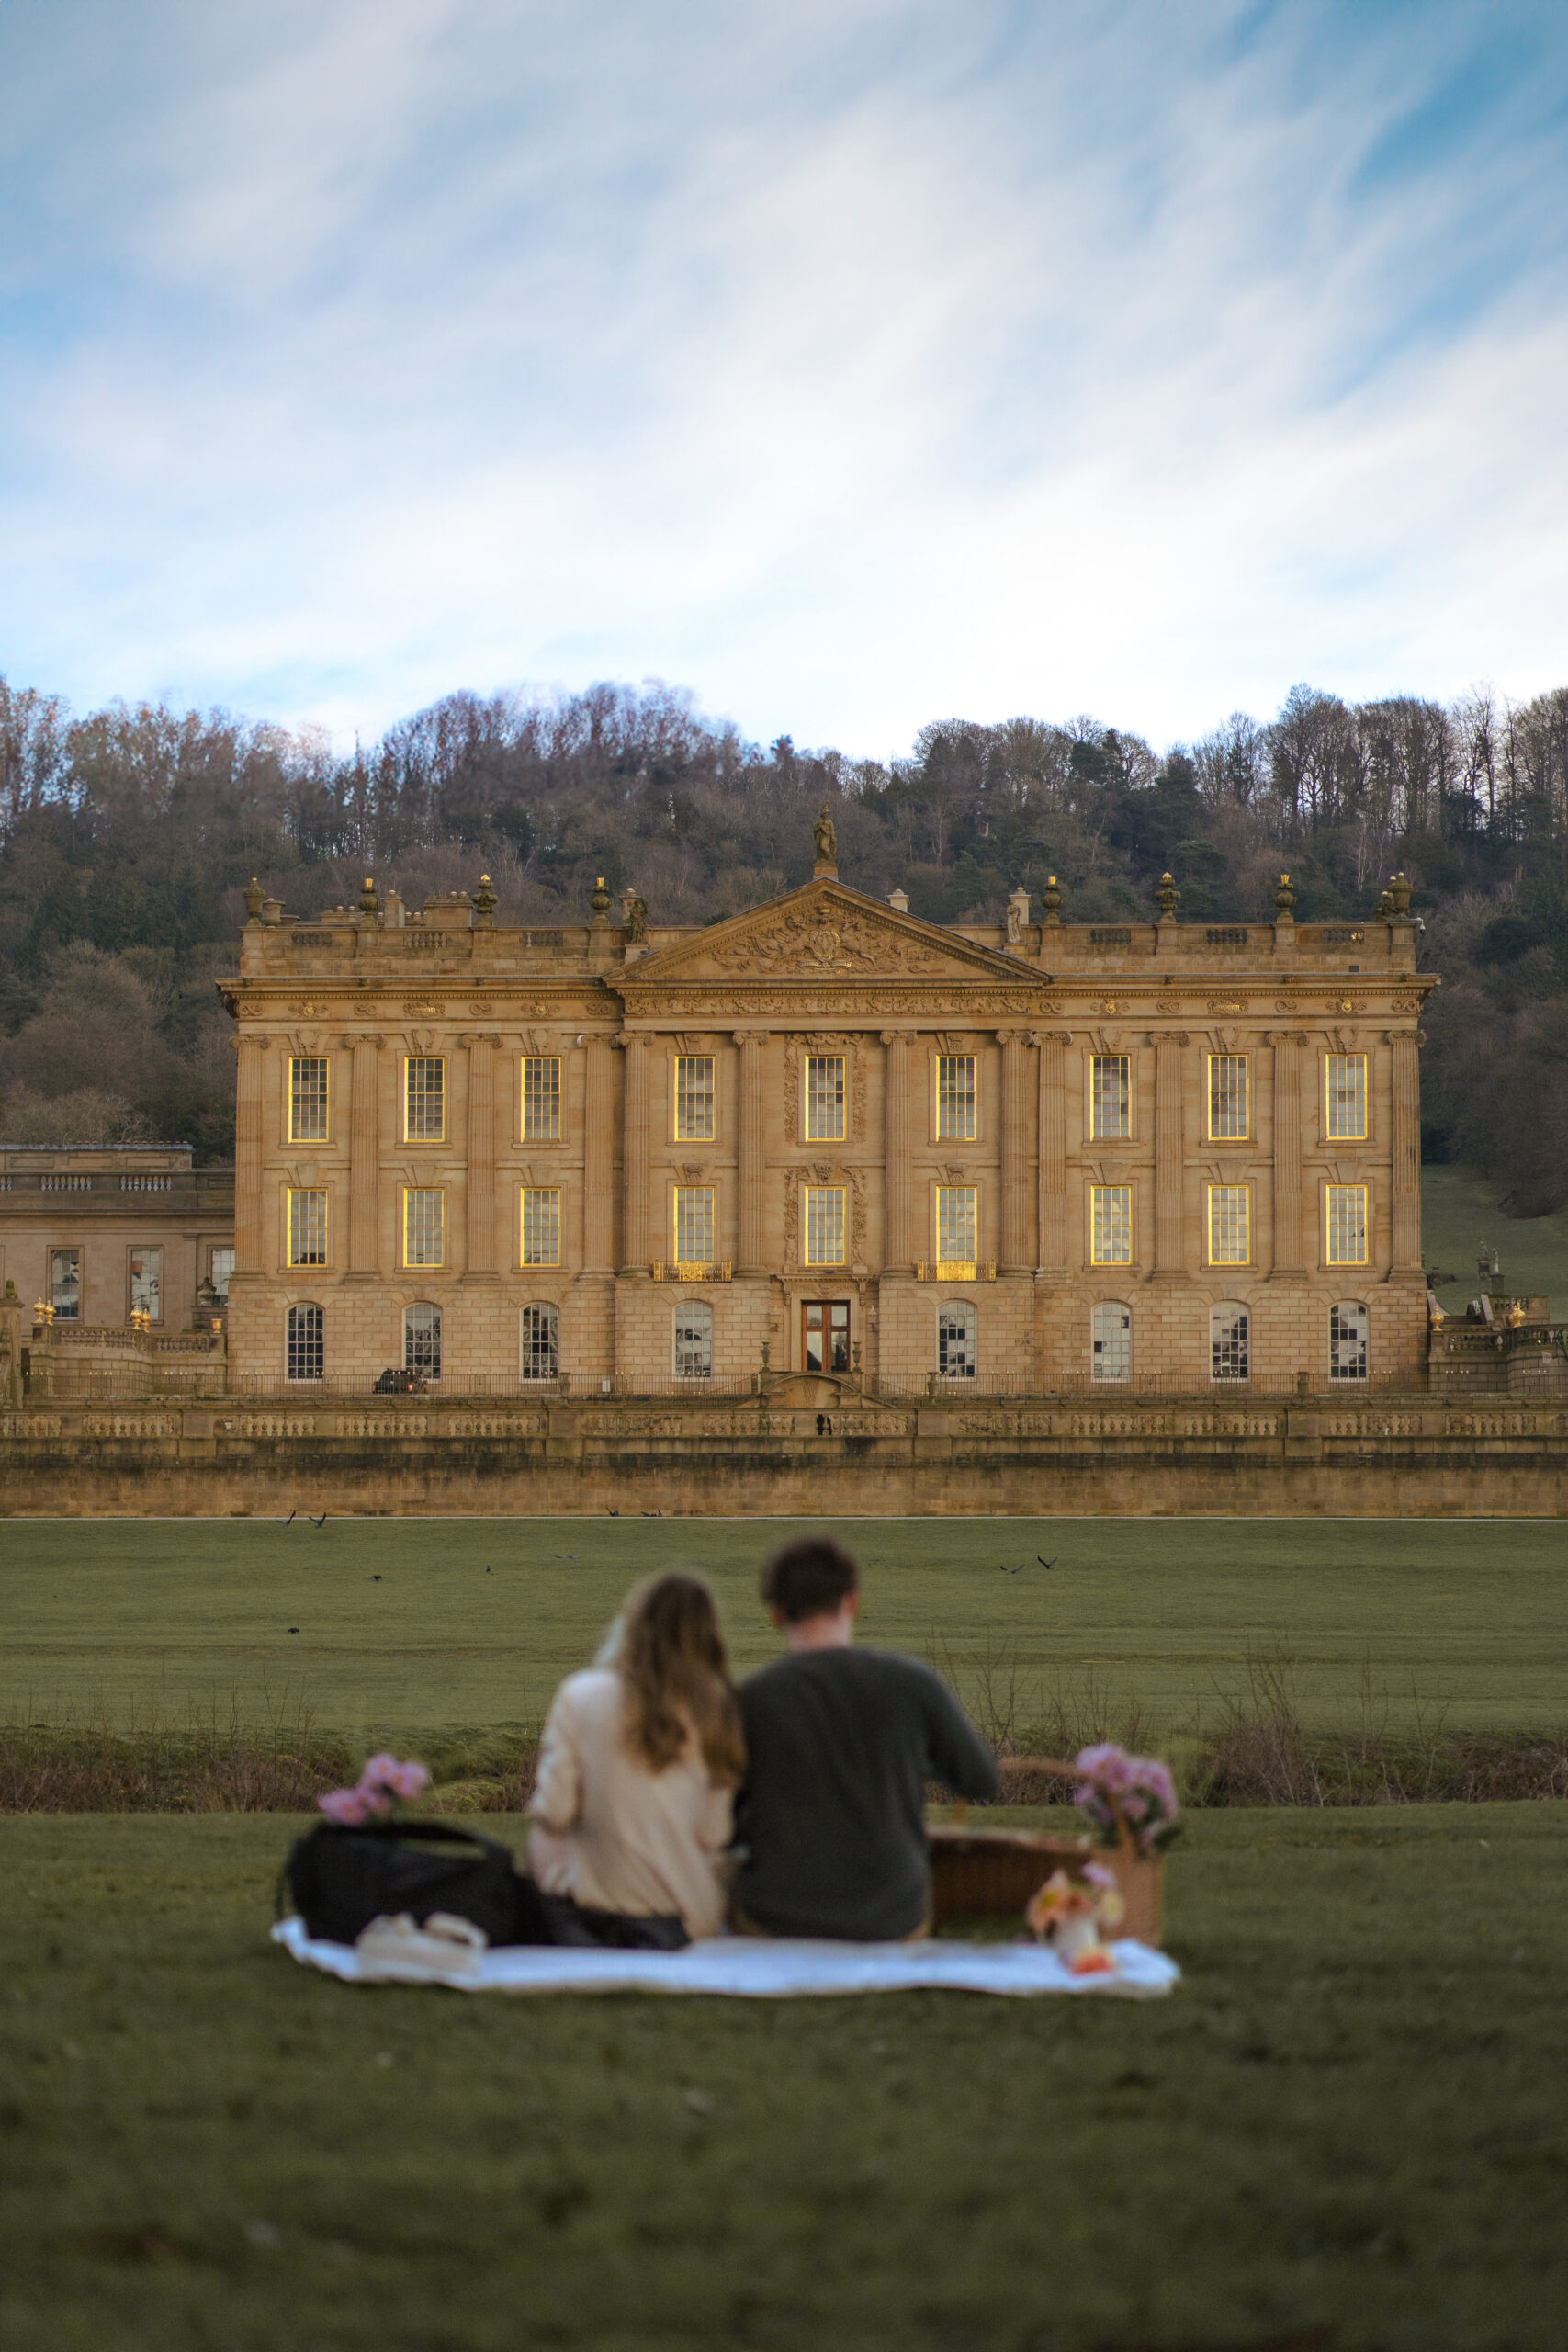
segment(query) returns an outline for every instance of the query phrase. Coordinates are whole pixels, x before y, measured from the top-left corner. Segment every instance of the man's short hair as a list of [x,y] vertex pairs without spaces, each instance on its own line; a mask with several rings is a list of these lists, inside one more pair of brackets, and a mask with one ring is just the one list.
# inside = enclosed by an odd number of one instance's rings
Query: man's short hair
[[858,1571],[854,1560],[844,1548],[829,1537],[812,1536],[796,1539],[779,1549],[765,1562],[760,1580],[763,1604],[778,1611],[787,1623],[797,1623],[819,1616],[837,1614],[845,1600],[858,1589]]

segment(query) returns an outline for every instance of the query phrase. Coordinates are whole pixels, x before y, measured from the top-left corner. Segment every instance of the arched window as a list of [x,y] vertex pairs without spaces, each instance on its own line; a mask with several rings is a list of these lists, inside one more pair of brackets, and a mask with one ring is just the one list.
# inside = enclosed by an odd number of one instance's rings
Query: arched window
[[949,1302],[939,1306],[937,1322],[937,1371],[940,1378],[953,1380],[973,1379],[976,1375],[977,1357],[977,1318],[976,1307],[967,1302]]
[[536,1304],[523,1307],[521,1328],[521,1374],[524,1381],[554,1381],[558,1377],[559,1363],[558,1308],[549,1304]]
[[1249,1377],[1249,1313],[1246,1306],[1234,1303],[1224,1303],[1213,1308],[1211,1316],[1211,1377],[1216,1381],[1247,1381]]
[[707,1379],[713,1374],[713,1310],[708,1303],[697,1301],[678,1304],[673,1315],[673,1374],[678,1379]]
[[1330,1309],[1330,1378],[1335,1381],[1364,1380],[1368,1377],[1369,1313],[1366,1306],[1359,1302],[1340,1302]]
[[403,1319],[405,1371],[422,1380],[440,1380],[442,1366],[442,1312],[438,1306],[426,1302],[416,1302],[405,1310]]
[[323,1312],[317,1304],[301,1304],[289,1307],[287,1317],[286,1370],[288,1381],[317,1381],[324,1377]]
[[1123,1303],[1111,1301],[1096,1304],[1091,1312],[1091,1377],[1094,1383],[1126,1384],[1132,1378],[1131,1311]]

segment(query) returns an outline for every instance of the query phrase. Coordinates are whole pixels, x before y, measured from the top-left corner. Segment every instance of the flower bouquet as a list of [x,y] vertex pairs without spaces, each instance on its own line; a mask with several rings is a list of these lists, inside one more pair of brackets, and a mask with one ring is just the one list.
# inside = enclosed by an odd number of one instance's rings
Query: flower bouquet
[[1077,1880],[1059,1868],[1033,1895],[1025,1909],[1025,1923],[1035,1939],[1050,1946],[1073,1975],[1114,1973],[1114,1961],[1102,1937],[1102,1930],[1116,1928],[1122,1921],[1126,1906],[1113,1872],[1100,1862],[1085,1863]]
[[416,1761],[401,1762],[387,1751],[367,1758],[355,1787],[331,1792],[318,1800],[319,1809],[332,1820],[344,1826],[358,1826],[374,1818],[390,1815],[399,1802],[415,1799],[430,1784],[430,1770]]

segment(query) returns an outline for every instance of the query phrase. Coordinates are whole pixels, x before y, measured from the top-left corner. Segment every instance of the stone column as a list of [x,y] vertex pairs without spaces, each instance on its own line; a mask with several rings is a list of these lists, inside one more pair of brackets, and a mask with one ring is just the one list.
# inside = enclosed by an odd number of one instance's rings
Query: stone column
[[1273,1050],[1273,1279],[1299,1279],[1303,1273],[1301,1047],[1307,1043],[1305,1033],[1274,1032],[1270,1039]]
[[614,1272],[615,1193],[614,1189],[613,1039],[602,1035],[590,1035],[587,1040],[584,1099],[583,1223],[583,1272],[603,1274]]
[[1392,1280],[1423,1280],[1421,1247],[1418,1035],[1413,1029],[1387,1032],[1392,1053]]
[[1028,1148],[1031,1037],[1023,1032],[998,1032],[1002,1056],[1001,1271],[1013,1274],[1032,1272],[1033,1259],[1029,1246]]
[[643,1035],[631,1034],[625,1035],[625,1075],[622,1186],[622,1273],[648,1275],[651,1271],[649,1240],[649,1043]]
[[885,1271],[908,1275],[913,1272],[916,1255],[912,1233],[911,1129],[910,1059],[913,1039],[908,1032],[880,1032],[886,1057],[885,1078],[885,1179],[886,1195]]
[[1186,1272],[1182,1243],[1183,1210],[1183,1052],[1189,1042],[1187,1033],[1151,1033],[1156,1049],[1156,1234],[1155,1273],[1157,1278],[1179,1279]]
[[235,1272],[242,1277],[262,1273],[263,1231],[262,1169],[264,1153],[263,1110],[264,1069],[268,1038],[241,1032],[234,1041],[237,1056],[237,1089],[235,1138]]
[[355,1035],[351,1041],[353,1053],[350,1117],[350,1221],[349,1275],[360,1279],[372,1279],[379,1272],[378,1204],[380,1165],[379,1098],[379,1036]]
[[735,1042],[739,1050],[739,1107],[738,1159],[738,1227],[736,1272],[741,1276],[761,1276],[766,1273],[764,1227],[765,1104],[767,1035],[766,1032],[735,1032]]
[[468,1279],[496,1280],[496,1143],[494,1082],[494,1053],[500,1038],[474,1035],[467,1039],[468,1059],[467,1201],[466,1272]]
[[1065,1056],[1069,1038],[1063,1033],[1045,1034],[1039,1040],[1039,1142],[1038,1198],[1039,1236],[1038,1263],[1041,1272],[1059,1277],[1066,1272],[1066,1157]]

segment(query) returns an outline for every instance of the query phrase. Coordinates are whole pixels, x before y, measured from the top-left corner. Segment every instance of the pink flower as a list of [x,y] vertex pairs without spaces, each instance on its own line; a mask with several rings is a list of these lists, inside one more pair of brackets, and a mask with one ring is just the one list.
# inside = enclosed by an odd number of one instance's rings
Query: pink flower
[[411,1800],[418,1796],[430,1783],[431,1772],[422,1764],[412,1760],[396,1765],[386,1776],[385,1782],[400,1799]]
[[379,1817],[389,1815],[392,1811],[393,1798],[381,1787],[366,1788],[362,1783],[357,1794],[365,1814]]
[[366,1817],[366,1802],[358,1789],[336,1791],[319,1799],[319,1809],[331,1819],[344,1826],[359,1826]]
[[1114,1892],[1117,1888],[1118,1883],[1114,1872],[1103,1865],[1091,1861],[1083,1866],[1081,1875],[1089,1883],[1104,1893]]

